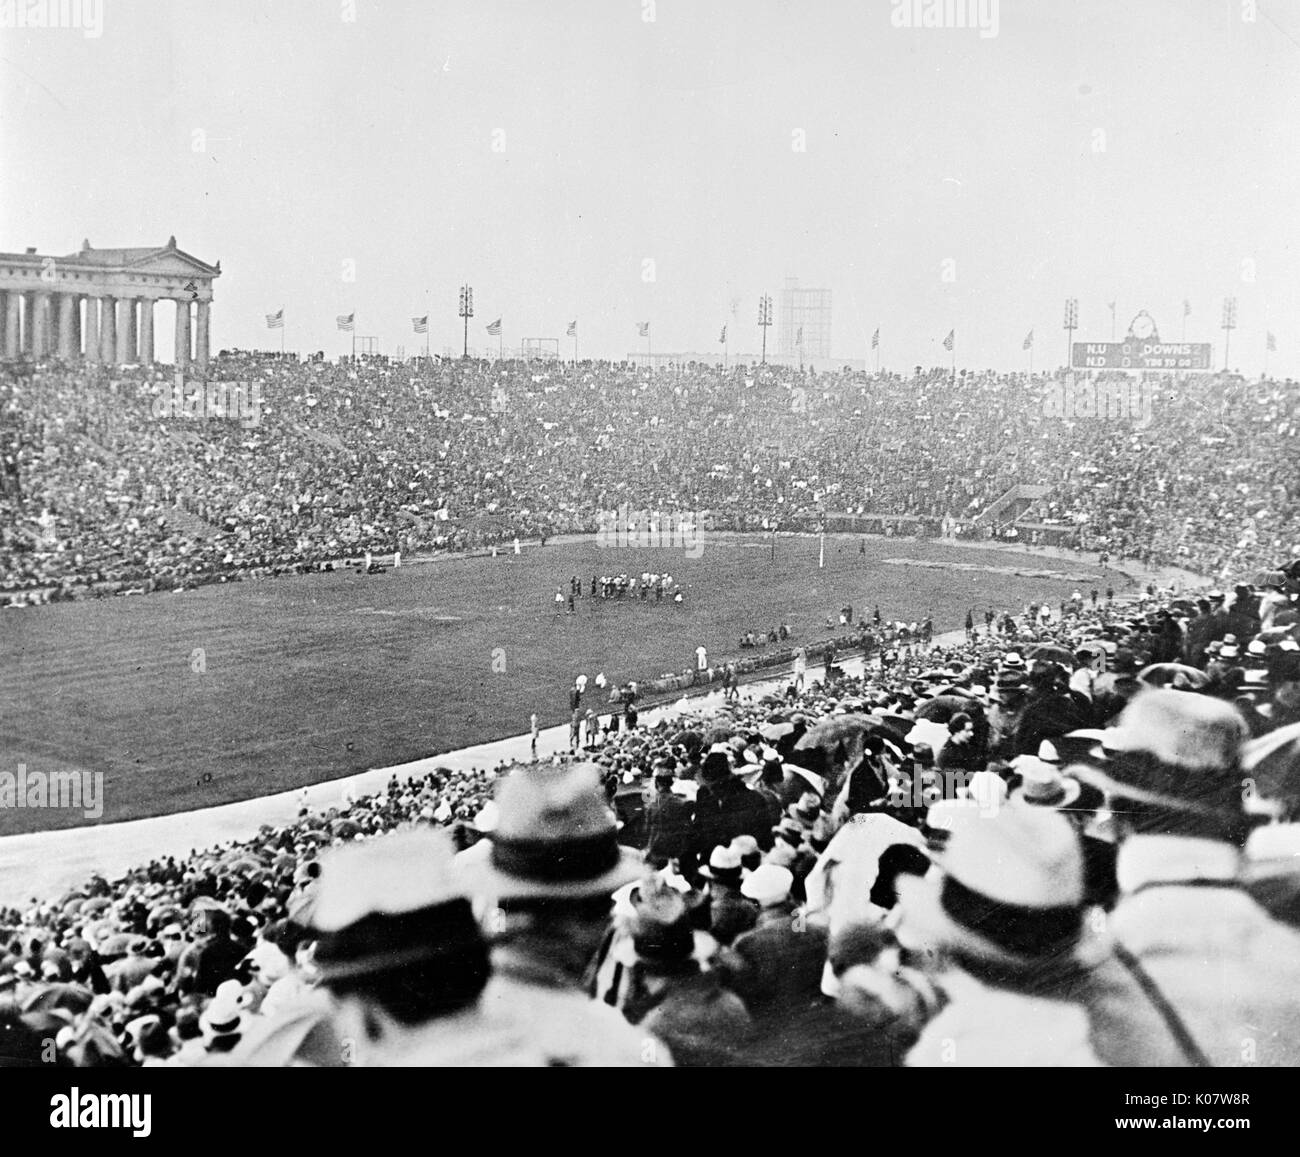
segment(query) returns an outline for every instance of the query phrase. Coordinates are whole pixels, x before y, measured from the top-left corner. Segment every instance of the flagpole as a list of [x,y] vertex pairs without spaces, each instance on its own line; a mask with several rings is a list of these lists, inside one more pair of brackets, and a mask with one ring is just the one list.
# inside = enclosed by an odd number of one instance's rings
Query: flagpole
[[281,323],[279,327],[281,330],[281,346],[282,360],[284,355],[284,346],[285,344],[283,318],[283,307],[282,307],[280,319]]

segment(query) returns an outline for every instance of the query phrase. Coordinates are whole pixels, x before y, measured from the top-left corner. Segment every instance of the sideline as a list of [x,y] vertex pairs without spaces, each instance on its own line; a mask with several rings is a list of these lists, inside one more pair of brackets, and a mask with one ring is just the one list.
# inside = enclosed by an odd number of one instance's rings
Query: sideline
[[[294,821],[303,806],[318,812],[341,804],[345,792],[355,796],[378,792],[395,776],[403,782],[440,767],[462,770],[495,767],[499,762],[529,758],[529,735],[511,736],[391,767],[378,768],[302,788],[198,810],[114,823],[0,836],[0,904],[17,905],[53,898],[99,872],[111,880],[158,857],[179,856],[249,838],[264,823],[278,828]],[[693,711],[720,705],[721,687],[701,693],[667,697],[640,711],[641,726],[652,726],[686,697]],[[1207,579],[1184,572],[1150,571],[1128,560],[1108,569],[1135,583],[1177,578],[1183,586],[1206,586]],[[913,540],[974,549],[999,549],[1024,555],[1081,561],[1073,552],[1011,544],[974,543],[963,540]],[[790,668],[774,668],[739,688],[745,700],[785,688]],[[537,754],[543,758],[569,749],[567,723],[540,731]],[[936,634],[934,644],[948,645],[965,637],[963,629]],[[861,675],[863,662],[860,656],[838,662],[850,674]],[[561,544],[588,540],[589,534],[547,540]],[[838,533],[827,539],[855,541],[864,536]]]

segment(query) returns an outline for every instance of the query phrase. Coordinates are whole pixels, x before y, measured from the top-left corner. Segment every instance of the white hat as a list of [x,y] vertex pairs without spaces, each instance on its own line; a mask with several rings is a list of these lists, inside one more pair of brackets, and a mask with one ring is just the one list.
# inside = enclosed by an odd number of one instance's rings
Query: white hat
[[1008,791],[1006,783],[995,773],[988,771],[978,771],[971,776],[965,789],[968,797],[974,800],[983,808],[993,808],[1007,799]]
[[900,910],[900,939],[912,946],[948,947],[988,960],[1017,965],[1070,950],[1081,930],[1084,905],[1084,866],[1080,844],[1070,821],[1048,809],[1011,806],[978,823],[964,824],[953,836],[939,862],[942,870],[940,879],[900,876],[897,885]]
[[[754,900],[762,907],[772,907],[782,903],[789,898],[794,880],[793,873],[787,868],[770,863],[763,863],[750,874],[741,886],[741,894]],[[739,863],[739,855],[735,857]]]

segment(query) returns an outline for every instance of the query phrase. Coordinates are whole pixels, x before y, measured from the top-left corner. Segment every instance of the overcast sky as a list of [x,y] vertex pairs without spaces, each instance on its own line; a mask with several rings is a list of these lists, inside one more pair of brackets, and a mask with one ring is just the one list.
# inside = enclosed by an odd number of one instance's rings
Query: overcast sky
[[[1260,0],[1254,22],[1243,0],[1001,0],[994,36],[973,28],[895,28],[891,0],[467,0],[102,1],[102,35],[49,27],[0,30],[0,249],[60,254],[92,246],[178,245],[223,267],[213,307],[214,346],[279,348],[264,314],[284,306],[289,348],[346,352],[334,316],[356,310],[358,333],[378,336],[382,352],[421,347],[409,319],[429,312],[432,349],[460,345],[456,288],[467,279],[476,293],[470,345],[495,345],[482,328],[501,315],[507,346],[529,336],[558,337],[577,318],[581,355],[618,356],[641,347],[635,323],[650,320],[655,350],[715,351],[725,322],[732,354],[758,349],[757,298],[789,277],[834,291],[834,353],[861,359],[877,325],[886,366],[947,363],[941,340],[955,326],[958,365],[1024,368],[1023,338],[1034,329],[1036,367],[1064,359],[1063,298],[1080,299],[1080,340],[1110,338],[1109,300],[1117,300],[1120,336],[1139,308],[1151,311],[1165,340],[1181,339],[1184,297],[1193,305],[1186,338],[1213,342],[1221,365],[1223,296],[1240,301],[1232,364],[1259,373],[1268,329],[1278,337],[1271,368],[1300,377],[1300,4]],[[171,316],[159,312],[159,355],[171,356]]]

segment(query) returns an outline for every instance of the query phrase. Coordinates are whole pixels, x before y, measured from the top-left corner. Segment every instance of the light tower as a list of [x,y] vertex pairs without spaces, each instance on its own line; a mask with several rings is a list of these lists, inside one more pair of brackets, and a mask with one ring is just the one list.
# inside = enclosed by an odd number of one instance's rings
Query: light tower
[[1078,326],[1078,304],[1077,299],[1066,299],[1063,329],[1067,330],[1067,347],[1066,370],[1072,365],[1072,342],[1073,334]]
[[459,290],[459,303],[458,316],[464,320],[464,334],[463,357],[468,358],[468,321],[473,315],[473,288],[465,284]]
[[1223,304],[1221,327],[1225,332],[1225,362],[1224,369],[1226,373],[1229,368],[1229,347],[1231,331],[1237,327],[1237,299],[1233,297],[1225,297]]
[[766,331],[772,324],[772,299],[770,295],[760,296],[758,323],[762,330],[762,347],[761,364],[765,365]]

